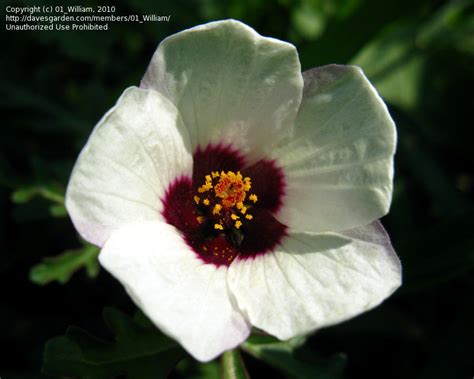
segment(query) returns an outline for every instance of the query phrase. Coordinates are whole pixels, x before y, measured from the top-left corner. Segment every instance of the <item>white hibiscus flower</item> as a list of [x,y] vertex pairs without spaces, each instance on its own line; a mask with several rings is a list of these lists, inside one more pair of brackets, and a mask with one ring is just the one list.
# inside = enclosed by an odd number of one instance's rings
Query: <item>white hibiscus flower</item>
[[401,284],[401,267],[383,227],[376,220],[387,213],[391,200],[396,129],[386,107],[359,67],[330,65],[301,73],[297,52],[291,44],[261,36],[241,22],[229,20],[198,26],[169,37],[160,44],[139,87],[127,88],[116,104],[95,127],[74,168],[67,191],[66,204],[75,226],[83,238],[101,247],[100,263],[122,283],[133,300],[161,330],[175,339],[198,360],[207,361],[245,341],[253,326],[284,340],[348,319],[378,305]]

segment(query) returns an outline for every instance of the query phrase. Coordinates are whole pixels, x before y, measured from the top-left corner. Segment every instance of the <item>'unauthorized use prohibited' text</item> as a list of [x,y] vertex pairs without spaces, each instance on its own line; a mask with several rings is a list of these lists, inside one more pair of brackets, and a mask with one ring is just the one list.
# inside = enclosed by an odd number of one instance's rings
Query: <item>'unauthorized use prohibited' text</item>
[[59,5],[45,6],[5,6],[5,27],[7,31],[50,31],[54,30],[61,31],[107,31],[111,23],[123,22],[128,23],[165,22],[169,22],[172,15],[160,15],[156,14],[138,15],[139,14],[117,15],[117,6],[99,6],[87,7],[78,5],[70,6]]

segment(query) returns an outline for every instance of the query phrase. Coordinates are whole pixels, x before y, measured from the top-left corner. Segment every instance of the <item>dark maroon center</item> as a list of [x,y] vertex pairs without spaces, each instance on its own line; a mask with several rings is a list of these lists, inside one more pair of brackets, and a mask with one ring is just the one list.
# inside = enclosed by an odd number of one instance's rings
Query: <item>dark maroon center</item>
[[[169,187],[163,200],[163,215],[168,223],[180,230],[186,242],[205,263],[212,263],[217,266],[228,265],[235,259],[246,259],[272,251],[280,242],[286,234],[287,227],[279,222],[273,215],[281,208],[285,185],[282,171],[272,160],[261,160],[250,166],[246,164],[245,159],[240,153],[229,146],[217,145],[209,145],[204,149],[198,147],[193,156],[193,177],[179,177]],[[212,172],[241,172],[243,176],[251,177],[251,192],[259,198],[251,208],[252,220],[244,223],[238,229],[234,227],[226,227],[222,230],[215,228],[215,219],[210,209],[206,210],[201,204],[196,204],[194,199],[205,177]]]

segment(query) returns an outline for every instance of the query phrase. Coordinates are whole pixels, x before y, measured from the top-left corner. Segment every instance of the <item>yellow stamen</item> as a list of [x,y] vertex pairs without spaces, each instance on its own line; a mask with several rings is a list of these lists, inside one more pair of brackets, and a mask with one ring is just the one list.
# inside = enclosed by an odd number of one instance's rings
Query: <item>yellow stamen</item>
[[208,214],[214,222],[214,229],[222,231],[229,226],[229,217],[233,221],[233,225],[236,229],[240,229],[245,222],[253,219],[253,215],[246,213],[252,204],[256,203],[258,199],[257,195],[248,193],[252,185],[250,177],[244,177],[240,171],[235,172],[231,171],[223,172],[211,171],[210,174],[204,176],[204,183],[198,189],[198,193],[203,193],[208,192],[206,197],[194,196],[194,200],[196,204],[202,204],[206,206],[212,206],[212,214],[206,212],[206,215],[197,217],[198,222],[203,224],[206,220]]
[[244,180],[244,189],[247,193],[250,190],[251,186],[251,179],[249,177],[245,177]]
[[213,207],[213,212],[211,213],[215,214],[213,215],[220,214],[221,208],[222,210],[222,205],[218,204],[215,204],[214,209]]
[[236,175],[233,171],[229,171],[226,173],[221,171],[220,177],[218,183],[214,186],[214,190],[216,197],[220,198],[221,204],[226,208],[230,208],[234,207],[238,203],[242,203],[246,196],[245,184],[242,179],[242,176],[239,171]]
[[207,183],[198,188],[198,192],[201,193],[209,191],[212,187],[212,184],[211,183]]

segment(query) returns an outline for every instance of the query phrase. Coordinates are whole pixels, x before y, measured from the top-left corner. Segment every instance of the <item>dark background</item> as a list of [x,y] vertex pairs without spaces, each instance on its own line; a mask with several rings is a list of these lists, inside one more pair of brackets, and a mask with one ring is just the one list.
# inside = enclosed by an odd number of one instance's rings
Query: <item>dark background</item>
[[[384,98],[397,125],[399,138],[397,153],[394,198],[390,214],[382,220],[391,236],[404,268],[404,285],[380,307],[352,320],[316,333],[308,344],[324,358],[343,352],[347,357],[344,378],[472,378],[474,374],[474,238],[473,227],[474,149],[473,115],[474,107],[474,7],[472,1],[343,0],[281,0],[273,2],[260,0],[151,1],[125,0],[115,4],[118,14],[148,14],[171,15],[171,21],[139,24],[111,23],[107,32],[49,32],[1,31],[0,218],[0,378],[7,379],[39,377],[44,343],[50,338],[63,333],[68,325],[74,324],[106,337],[101,316],[103,306],[113,306],[132,315],[135,308],[118,283],[102,270],[95,279],[81,269],[65,284],[54,282],[41,286],[30,281],[30,269],[43,259],[82,246],[61,205],[61,197],[77,155],[94,125],[113,104],[126,87],[138,84],[157,45],[164,37],[181,30],[210,20],[236,18],[252,26],[261,34],[292,42],[298,49],[303,69],[331,63],[351,63],[360,65]],[[252,358],[244,356],[253,377],[283,377]],[[23,2],[1,2],[2,19],[5,20],[5,5],[69,4],[30,0]],[[210,364],[200,378],[214,378],[217,365]],[[101,2],[85,1],[74,5],[105,5]],[[182,366],[173,377],[185,377]]]

